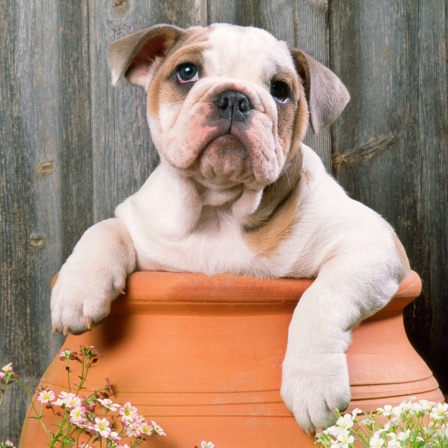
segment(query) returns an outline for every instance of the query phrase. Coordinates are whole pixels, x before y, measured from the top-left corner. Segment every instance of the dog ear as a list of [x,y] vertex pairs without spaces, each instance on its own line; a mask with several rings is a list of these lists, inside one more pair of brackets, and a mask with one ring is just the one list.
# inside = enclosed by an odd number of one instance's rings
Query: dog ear
[[112,77],[112,84],[115,86],[124,75],[131,84],[140,85],[147,88],[150,77],[150,72],[149,68],[157,56],[165,56],[184,33],[184,30],[171,25],[156,25],[113,42],[108,46],[107,53],[108,62]]
[[311,124],[315,135],[321,129],[332,123],[341,113],[350,99],[350,96],[346,88],[339,78],[330,70],[302,51],[297,49],[291,49],[291,53],[295,63],[297,71],[304,82],[305,93],[308,103]]

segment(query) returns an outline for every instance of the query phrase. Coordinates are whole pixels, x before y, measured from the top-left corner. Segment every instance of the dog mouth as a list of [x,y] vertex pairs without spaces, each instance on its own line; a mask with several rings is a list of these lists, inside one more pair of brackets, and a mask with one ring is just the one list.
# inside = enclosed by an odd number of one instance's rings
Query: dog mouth
[[212,183],[218,187],[232,187],[238,184],[246,183],[253,175],[249,151],[239,138],[232,134],[227,133],[216,137],[206,144],[199,155],[195,164],[196,172],[204,179]]

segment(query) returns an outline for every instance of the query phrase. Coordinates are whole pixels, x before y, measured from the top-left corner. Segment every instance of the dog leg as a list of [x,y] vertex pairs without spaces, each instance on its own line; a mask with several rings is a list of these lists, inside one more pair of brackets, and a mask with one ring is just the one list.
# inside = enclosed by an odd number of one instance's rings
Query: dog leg
[[315,282],[303,295],[294,313],[289,329],[287,349],[283,365],[281,395],[288,408],[294,415],[299,425],[310,434],[334,423],[336,408],[342,411],[346,409],[351,399],[348,369],[345,352],[350,342],[351,330],[362,320],[386,305],[398,288],[400,282],[405,273],[401,269],[395,270],[385,263],[368,263],[374,256],[341,255],[334,258],[323,265]]
[[51,302],[51,309],[53,330],[65,333],[69,331],[78,334],[90,329],[92,325],[97,324],[109,314],[111,302],[124,290],[127,275],[134,271],[136,263],[136,255],[134,246],[130,236],[124,224],[118,218],[112,218],[101,222],[88,229],[76,246],[73,252],[61,269],[56,283],[52,291]]

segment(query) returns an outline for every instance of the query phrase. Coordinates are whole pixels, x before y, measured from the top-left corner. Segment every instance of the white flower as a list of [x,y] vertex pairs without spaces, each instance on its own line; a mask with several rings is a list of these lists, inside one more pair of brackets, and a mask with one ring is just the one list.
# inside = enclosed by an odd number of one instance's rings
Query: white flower
[[389,431],[391,424],[390,422],[387,422],[382,428],[378,430],[379,433],[383,433]]
[[391,432],[392,433],[387,433],[389,434],[385,435],[391,439],[387,442],[387,447],[390,448],[394,448],[401,447],[401,443],[397,440],[397,436],[396,434]]
[[347,429],[351,428],[353,425],[353,418],[351,414],[344,414],[346,415],[342,416],[337,420],[336,425],[342,428]]
[[214,448],[214,444],[212,442],[208,442],[202,441],[201,444],[201,448]]
[[397,437],[399,441],[404,441],[408,439],[410,435],[411,431],[409,428],[408,430],[400,432]]
[[374,448],[381,448],[384,444],[385,443],[384,439],[380,436],[379,432],[375,432],[371,438],[370,439],[369,443],[369,447]]
[[448,404],[446,403],[438,403],[433,407],[432,408],[430,413],[430,417],[435,420],[442,420],[448,418]]
[[349,430],[345,429],[338,434],[337,439],[339,443],[338,445],[342,448],[348,448],[350,443],[351,445],[354,441],[354,437],[351,435]]
[[377,408],[377,411],[381,414],[387,416],[385,417],[390,417],[392,414],[393,407],[390,405],[385,405],[384,408]]

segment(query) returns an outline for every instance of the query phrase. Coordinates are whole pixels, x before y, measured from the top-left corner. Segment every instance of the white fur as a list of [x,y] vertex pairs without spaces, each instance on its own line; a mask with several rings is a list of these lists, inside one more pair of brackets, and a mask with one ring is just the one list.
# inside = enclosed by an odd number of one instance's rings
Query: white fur
[[[210,190],[199,194],[192,180],[168,162],[162,155],[160,164],[141,189],[116,208],[116,217],[95,225],[85,233],[62,269],[52,294],[52,319],[55,330],[81,332],[105,317],[109,312],[111,302],[125,285],[126,276],[135,269],[198,272],[210,274],[233,273],[263,277],[318,277],[301,299],[290,324],[287,350],[284,362],[281,394],[286,404],[302,427],[309,432],[332,423],[334,407],[343,409],[351,399],[345,353],[350,341],[350,331],[361,320],[383,307],[396,291],[408,268],[398,254],[394,232],[378,214],[350,198],[326,171],[319,157],[307,146],[302,145],[303,162],[298,199],[297,218],[289,235],[272,255],[263,257],[246,244],[242,228],[242,220],[258,208],[264,189],[255,190],[243,185],[236,190]],[[157,129],[154,141],[164,141]],[[279,55],[285,52],[284,43],[279,46]],[[217,60],[217,55],[211,52],[207,58]],[[264,34],[257,31],[256,37],[262,41]]]

